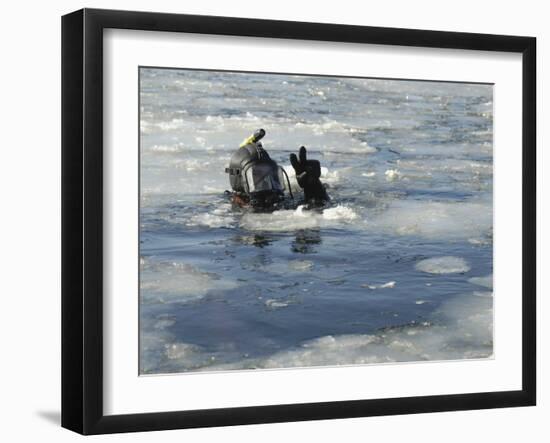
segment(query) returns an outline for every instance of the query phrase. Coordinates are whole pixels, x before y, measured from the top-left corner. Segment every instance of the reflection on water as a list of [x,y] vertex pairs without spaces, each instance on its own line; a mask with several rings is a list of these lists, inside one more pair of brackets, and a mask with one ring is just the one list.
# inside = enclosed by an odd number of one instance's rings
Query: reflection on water
[[317,250],[316,245],[321,244],[321,234],[319,230],[311,230],[298,230],[296,233],[295,239],[292,243],[292,251],[298,253],[304,254],[308,254],[315,253]]
[[264,235],[256,234],[241,236],[236,236],[232,238],[236,243],[244,245],[250,245],[262,248],[269,246],[274,240],[268,236]]

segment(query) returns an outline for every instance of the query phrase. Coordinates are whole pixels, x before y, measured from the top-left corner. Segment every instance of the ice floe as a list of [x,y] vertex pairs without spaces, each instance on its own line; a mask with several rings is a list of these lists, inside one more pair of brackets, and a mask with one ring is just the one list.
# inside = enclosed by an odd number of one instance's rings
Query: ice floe
[[473,200],[460,202],[450,202],[415,200],[392,200],[383,211],[374,214],[369,220],[369,229],[378,230],[400,235],[416,235],[428,238],[438,239],[443,238],[451,240],[466,239],[473,237],[482,237],[490,233],[492,228],[492,214],[490,201]]
[[395,281],[391,281],[381,284],[362,284],[361,287],[364,287],[372,290],[377,289],[383,289],[390,288],[394,288],[396,283]]
[[470,268],[469,264],[463,258],[451,256],[444,256],[440,257],[436,257],[423,260],[414,265],[416,269],[423,272],[433,274],[441,274],[464,273],[468,272]]
[[467,280],[470,282],[470,283],[492,289],[493,287],[493,276],[491,273],[490,275],[479,277],[473,277]]
[[148,260],[142,258],[140,278],[141,280],[140,289],[140,295],[143,302],[149,303],[153,302],[168,303],[181,303],[199,299],[206,295],[209,291],[234,289],[237,285],[236,282],[227,278],[221,278],[216,274],[203,271],[194,266],[185,263],[175,262],[156,262]]
[[321,212],[306,210],[301,206],[294,210],[283,210],[275,211],[271,214],[261,213],[248,213],[243,216],[240,222],[240,226],[245,229],[252,231],[271,231],[276,232],[293,231],[301,229],[309,229],[322,227],[329,228],[336,228],[348,225],[359,217],[356,211],[349,207],[344,205],[338,205],[331,208],[325,209]]

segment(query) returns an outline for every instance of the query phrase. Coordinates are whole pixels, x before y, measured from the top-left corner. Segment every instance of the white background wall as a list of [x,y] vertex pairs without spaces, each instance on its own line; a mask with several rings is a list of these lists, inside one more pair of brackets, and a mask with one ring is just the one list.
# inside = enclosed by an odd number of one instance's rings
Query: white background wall
[[[532,0],[488,2],[465,0],[452,2],[392,0],[372,2],[343,0],[322,3],[291,0],[236,1],[208,0],[181,2],[163,0],[61,1],[49,2],[6,2],[2,8],[0,67],[0,221],[0,308],[0,438],[4,441],[71,441],[84,438],[59,427],[60,401],[60,16],[82,7],[87,7],[233,16],[365,25],[536,36],[538,41],[538,147],[542,155],[544,124],[549,121],[550,96],[541,79],[550,74],[550,31],[545,2]],[[210,441],[279,442],[352,440],[429,442],[498,441],[549,441],[550,386],[544,374],[550,369],[548,346],[550,328],[543,322],[549,305],[544,298],[550,283],[539,277],[539,407],[326,421],[119,435],[96,437],[93,441]],[[540,228],[548,218],[548,204],[539,211],[539,276],[548,268],[548,237]],[[548,156],[539,155],[539,195],[549,196],[548,181],[543,178],[543,169],[549,172]],[[540,250],[545,246],[544,262]]]

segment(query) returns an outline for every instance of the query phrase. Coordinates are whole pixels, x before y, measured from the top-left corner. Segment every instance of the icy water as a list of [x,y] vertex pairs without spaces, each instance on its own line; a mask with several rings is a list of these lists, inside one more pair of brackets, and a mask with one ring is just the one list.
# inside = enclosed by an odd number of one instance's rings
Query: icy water
[[[493,352],[492,241],[492,85],[214,72],[142,68],[140,72],[140,159],[141,163],[140,228],[140,372],[146,374],[237,369],[302,367],[491,357]],[[230,187],[224,169],[241,141],[259,127],[268,132],[262,143],[272,157],[287,169],[296,192],[300,193],[287,158],[305,144],[310,158],[320,159],[332,204],[320,214],[299,208],[260,215],[232,208],[223,192]]]

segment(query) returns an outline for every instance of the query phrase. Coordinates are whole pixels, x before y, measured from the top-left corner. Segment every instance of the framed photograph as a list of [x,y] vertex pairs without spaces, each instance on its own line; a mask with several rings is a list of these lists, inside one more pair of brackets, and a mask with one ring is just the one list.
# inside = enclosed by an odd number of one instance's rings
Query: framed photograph
[[536,235],[535,78],[536,43],[535,38],[236,18],[83,9],[62,18],[62,426],[83,434],[93,434],[536,405]]

